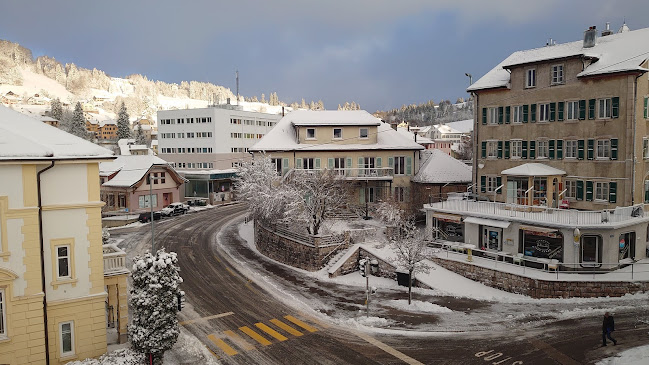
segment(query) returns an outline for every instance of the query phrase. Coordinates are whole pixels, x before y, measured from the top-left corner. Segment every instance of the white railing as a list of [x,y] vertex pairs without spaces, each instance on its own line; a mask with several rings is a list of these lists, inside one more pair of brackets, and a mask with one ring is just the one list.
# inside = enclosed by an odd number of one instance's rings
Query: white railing
[[114,244],[104,244],[103,248],[104,275],[107,276],[115,275],[125,273],[129,273],[129,271],[126,267],[126,253]]
[[[336,168],[332,169],[336,174],[346,178],[366,178],[370,177],[377,178],[390,178],[393,176],[394,170],[392,167],[378,167],[374,168]],[[290,169],[285,175],[285,179],[292,174],[300,172],[301,173],[313,173],[321,171],[328,170],[326,168],[322,169]]]
[[460,214],[465,213],[477,213],[481,214],[514,218],[536,222],[553,223],[571,225],[604,225],[623,222],[644,217],[644,211],[641,205],[594,211],[582,211],[571,209],[564,209],[550,208],[543,206],[532,206],[509,203],[492,202],[465,200],[448,200],[425,205],[431,209],[451,212]]

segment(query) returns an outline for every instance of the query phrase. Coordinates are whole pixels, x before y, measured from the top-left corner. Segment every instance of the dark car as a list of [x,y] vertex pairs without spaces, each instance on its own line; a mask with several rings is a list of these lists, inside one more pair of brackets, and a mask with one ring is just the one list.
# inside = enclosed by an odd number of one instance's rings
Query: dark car
[[[146,223],[150,221],[151,219],[151,212],[142,212],[144,213],[140,213],[138,220],[143,223]],[[154,220],[158,220],[161,219],[162,215],[159,211],[155,211],[154,210],[153,215]]]

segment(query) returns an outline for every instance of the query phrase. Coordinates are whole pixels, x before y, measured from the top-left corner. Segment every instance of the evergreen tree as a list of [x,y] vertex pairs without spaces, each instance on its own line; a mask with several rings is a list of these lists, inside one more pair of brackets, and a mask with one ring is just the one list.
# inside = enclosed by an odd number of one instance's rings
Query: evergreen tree
[[177,340],[179,333],[177,314],[179,303],[184,295],[179,286],[183,281],[179,274],[176,252],[166,253],[164,249],[159,249],[154,257],[149,251],[144,257],[136,256],[133,260],[134,264],[132,270],[133,284],[130,291],[130,304],[133,309],[132,320],[128,332],[130,339],[131,345],[135,351],[146,354],[153,358],[153,364],[162,364],[164,352],[172,347]]
[[62,104],[59,98],[57,98],[53,100],[52,99],[50,113],[51,117],[59,121],[59,123],[62,119],[63,115],[63,109]]
[[136,144],[141,145],[146,145],[147,143],[146,138],[143,132],[142,127],[140,123],[137,123],[135,139],[136,139]]
[[118,139],[128,139],[132,137],[132,133],[129,127],[129,116],[124,102],[122,102],[118,115],[117,126],[117,133]]
[[265,96],[264,92],[263,94],[262,92],[260,102],[262,103],[266,103]]
[[68,126],[68,132],[76,136],[86,139],[88,139],[88,133],[86,129],[86,123],[81,104],[77,101],[72,117],[72,119]]

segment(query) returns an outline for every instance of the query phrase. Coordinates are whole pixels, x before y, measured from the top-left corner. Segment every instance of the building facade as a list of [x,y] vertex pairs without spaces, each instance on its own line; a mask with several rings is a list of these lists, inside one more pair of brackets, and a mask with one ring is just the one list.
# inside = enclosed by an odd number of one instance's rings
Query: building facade
[[[585,32],[585,40],[515,52],[467,89],[474,94],[475,107],[473,180],[475,191],[492,202],[445,202],[429,206],[429,225],[434,233],[441,221],[451,219],[462,225],[468,242],[490,249],[524,255],[530,258],[555,259],[576,268],[608,266],[645,257],[649,232],[644,212],[649,198],[649,121],[647,113],[647,101],[649,97],[648,28],[597,37],[597,30],[593,27]],[[444,212],[453,214],[454,208],[456,215],[449,217],[438,216]]]

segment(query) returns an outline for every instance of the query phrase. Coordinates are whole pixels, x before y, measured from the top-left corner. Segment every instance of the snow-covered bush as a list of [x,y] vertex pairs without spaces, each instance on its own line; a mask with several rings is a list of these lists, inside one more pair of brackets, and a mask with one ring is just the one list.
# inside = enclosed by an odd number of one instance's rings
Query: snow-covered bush
[[102,230],[102,244],[108,244],[110,239],[110,232],[105,228],[103,229]]
[[130,293],[130,304],[132,308],[132,322],[129,326],[129,337],[133,349],[139,353],[152,354],[154,358],[154,364],[162,364],[164,352],[172,347],[177,340],[179,333],[177,316],[178,302],[183,294],[179,287],[183,281],[179,274],[176,253],[172,252],[168,253],[162,248],[154,256],[150,253],[146,253],[145,257],[137,256],[133,259],[132,278],[133,283]]

